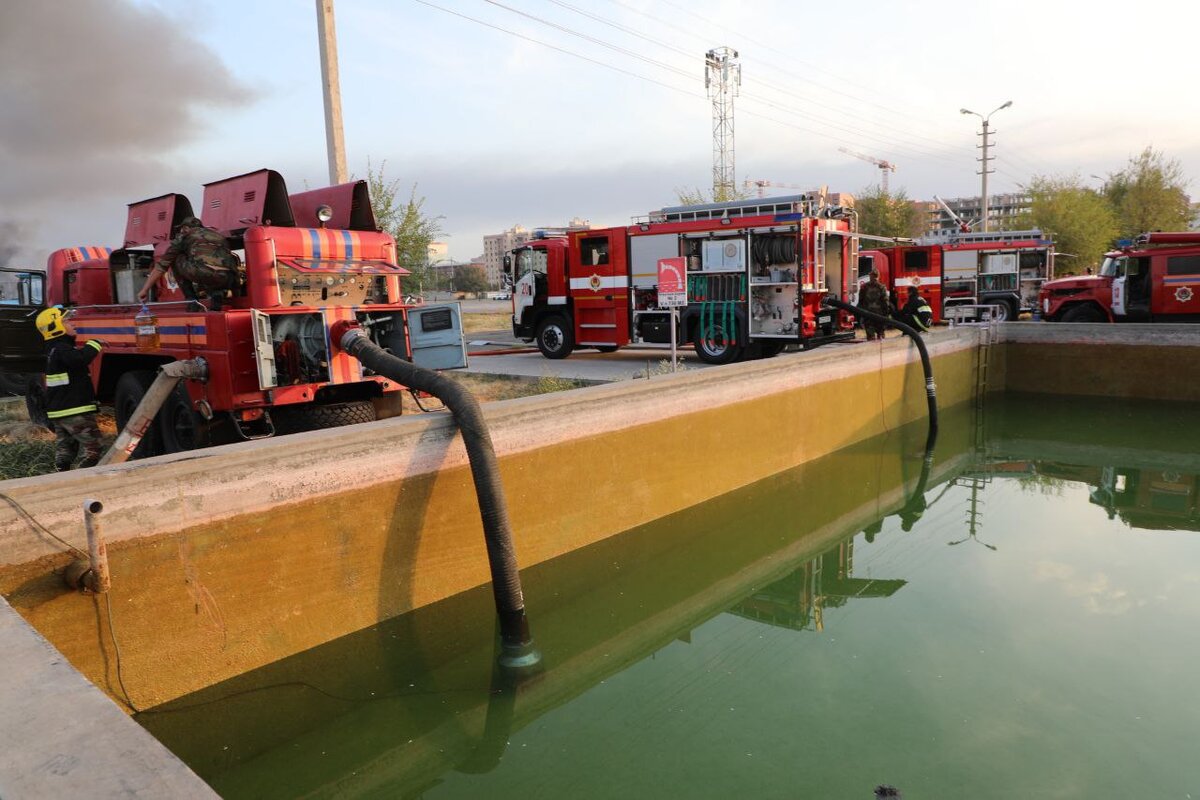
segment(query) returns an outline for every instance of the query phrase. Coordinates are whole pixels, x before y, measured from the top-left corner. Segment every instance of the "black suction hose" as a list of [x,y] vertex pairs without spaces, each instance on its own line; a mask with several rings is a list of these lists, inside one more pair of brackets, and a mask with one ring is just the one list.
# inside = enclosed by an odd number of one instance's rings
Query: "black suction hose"
[[936,397],[936,389],[928,350],[920,334],[913,328],[892,318],[841,301],[831,296],[823,298],[823,304],[846,311],[860,317],[873,320],[881,324],[896,328],[909,337],[917,347],[921,360],[925,378],[928,408],[929,432],[926,445],[926,453],[931,455],[938,431],[938,413]]
[[387,352],[373,343],[360,328],[350,328],[338,337],[340,347],[371,370],[403,385],[436,396],[450,410],[462,434],[470,464],[482,521],[501,635],[500,666],[516,671],[531,670],[540,663],[540,654],[534,647],[527,620],[505,497],[489,432],[479,404],[473,396],[459,384],[435,371],[416,366]]

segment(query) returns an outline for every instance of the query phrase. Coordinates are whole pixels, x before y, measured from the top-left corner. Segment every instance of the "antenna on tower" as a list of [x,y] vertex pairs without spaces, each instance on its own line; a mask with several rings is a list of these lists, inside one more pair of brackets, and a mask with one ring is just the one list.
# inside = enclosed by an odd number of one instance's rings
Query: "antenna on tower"
[[896,166],[891,162],[851,150],[840,146],[839,151],[875,165],[881,169],[881,187],[884,194],[889,194],[889,172],[895,172]]
[[741,65],[737,62],[738,52],[728,47],[710,49],[705,56],[705,86],[712,103],[713,139],[713,199],[718,202],[733,199],[735,193],[734,138],[734,100],[741,85]]

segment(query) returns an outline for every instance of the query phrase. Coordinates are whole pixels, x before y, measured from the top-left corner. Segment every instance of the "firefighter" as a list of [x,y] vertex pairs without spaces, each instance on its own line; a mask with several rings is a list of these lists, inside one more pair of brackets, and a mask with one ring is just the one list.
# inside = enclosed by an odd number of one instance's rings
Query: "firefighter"
[[177,235],[151,270],[137,297],[140,302],[145,302],[153,285],[169,270],[173,271],[176,281],[186,297],[191,300],[198,300],[197,286],[212,300],[213,311],[221,309],[225,290],[233,290],[237,287],[239,259],[232,253],[224,236],[214,229],[205,227],[196,217],[187,217],[180,223]]
[[71,470],[81,444],[85,453],[78,467],[89,467],[97,464],[103,452],[97,421],[97,406],[88,365],[103,347],[98,340],[89,340],[81,347],[75,348],[74,331],[59,307],[50,307],[37,314],[35,324],[45,341],[46,354],[45,395],[46,412],[56,436],[55,466],[58,471]]
[[899,313],[899,321],[921,332],[925,332],[929,330],[932,324],[932,311],[927,301],[920,295],[919,286],[914,285],[908,288],[907,301]]
[[[891,309],[888,290],[879,280],[879,272],[877,268],[872,267],[869,274],[869,280],[861,287],[859,295],[859,306],[866,310],[884,317],[888,316]],[[885,324],[880,322],[864,317],[862,324],[868,340],[885,338]]]

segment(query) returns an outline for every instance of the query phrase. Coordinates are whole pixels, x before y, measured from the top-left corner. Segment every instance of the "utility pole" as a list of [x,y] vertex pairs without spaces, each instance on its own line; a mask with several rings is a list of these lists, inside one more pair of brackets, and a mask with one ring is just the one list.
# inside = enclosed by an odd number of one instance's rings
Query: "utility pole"
[[330,184],[335,185],[347,182],[347,174],[338,71],[336,36],[333,6],[333,0],[316,0],[327,144]]
[[960,109],[961,114],[970,114],[979,117],[982,122],[982,140],[981,170],[978,174],[982,176],[982,190],[981,204],[982,228],[983,232],[989,232],[989,215],[988,174],[995,172],[989,168],[988,162],[995,159],[988,156],[990,131],[989,126],[990,116],[999,111],[1012,106],[1012,100],[1006,102],[985,116],[964,108]]
[[705,86],[712,103],[713,137],[713,201],[731,200],[734,194],[735,163],[734,150],[734,98],[737,94],[741,84],[741,67],[737,61],[738,52],[728,47],[710,49],[705,56]]

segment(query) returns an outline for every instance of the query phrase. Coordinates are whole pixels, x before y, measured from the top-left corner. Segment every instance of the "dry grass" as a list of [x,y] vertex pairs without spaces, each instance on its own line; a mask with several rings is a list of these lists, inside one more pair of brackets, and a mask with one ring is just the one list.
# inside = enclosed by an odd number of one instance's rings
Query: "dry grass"
[[[16,398],[0,403],[0,480],[40,475],[54,471],[54,434],[46,428],[30,422],[22,398]],[[98,417],[98,423],[106,449],[117,435],[115,421],[109,409],[102,409]]]
[[468,334],[482,331],[511,330],[512,320],[511,313],[505,312],[503,313],[468,313],[463,315],[463,323],[464,333]]

